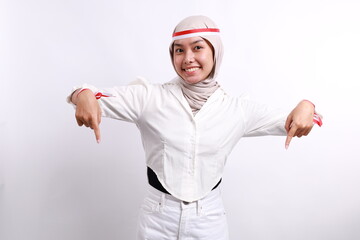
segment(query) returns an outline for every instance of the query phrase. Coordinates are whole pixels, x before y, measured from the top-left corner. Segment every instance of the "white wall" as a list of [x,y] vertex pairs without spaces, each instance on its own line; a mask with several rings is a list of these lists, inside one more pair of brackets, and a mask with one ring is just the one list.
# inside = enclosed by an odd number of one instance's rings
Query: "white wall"
[[104,119],[101,126],[102,143],[97,145],[90,129],[76,127],[73,108],[65,103],[65,97],[73,85],[86,82],[102,87],[125,84],[141,74],[153,82],[164,82],[175,76],[168,55],[168,46],[173,27],[187,15],[202,14],[210,16],[220,26],[225,47],[221,84],[232,95],[249,94],[253,99],[289,110],[304,98],[312,99],[324,117],[324,127],[315,127],[310,136],[300,139],[294,139],[288,151],[284,150],[284,137],[242,139],[229,158],[222,185],[224,199],[228,215],[231,239],[254,240],[360,240],[360,158],[358,136],[360,73],[360,3],[356,0],[323,1],[319,0],[290,1],[286,0],[222,1],[134,1],[0,0],[0,236],[0,240],[63,240],[134,239],[138,208],[145,193],[146,171],[140,138],[135,126],[127,123]]

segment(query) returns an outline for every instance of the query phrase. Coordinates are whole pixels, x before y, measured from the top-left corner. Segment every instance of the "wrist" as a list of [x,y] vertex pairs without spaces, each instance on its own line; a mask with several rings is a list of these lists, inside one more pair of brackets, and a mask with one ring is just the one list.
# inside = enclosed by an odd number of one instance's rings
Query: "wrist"
[[71,98],[71,100],[76,106],[77,104],[79,99],[79,95],[84,92],[89,92],[87,91],[88,89],[91,93],[91,95],[93,95],[92,90],[88,88],[81,88],[77,90],[76,90],[73,94]]
[[85,91],[88,90],[92,92],[91,90],[87,88],[82,88],[84,89],[80,89],[76,95],[76,99],[79,95],[80,94]]
[[313,106],[314,110],[313,119],[313,123],[316,124],[321,127],[323,123],[322,120],[322,116],[315,111],[315,104],[312,102],[306,99],[305,99],[300,102],[305,102],[309,103]]
[[312,102],[306,99],[302,100],[300,103],[306,102],[311,104],[314,108],[315,110],[315,104]]

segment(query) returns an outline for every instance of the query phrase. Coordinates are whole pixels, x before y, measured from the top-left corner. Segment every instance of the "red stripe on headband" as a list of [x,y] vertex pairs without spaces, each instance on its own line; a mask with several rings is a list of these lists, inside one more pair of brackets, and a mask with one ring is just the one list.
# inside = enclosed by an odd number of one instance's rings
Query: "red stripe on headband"
[[199,29],[195,29],[182,31],[174,33],[172,36],[173,37],[189,34],[193,33],[206,32],[219,32],[221,31],[217,28],[203,28]]

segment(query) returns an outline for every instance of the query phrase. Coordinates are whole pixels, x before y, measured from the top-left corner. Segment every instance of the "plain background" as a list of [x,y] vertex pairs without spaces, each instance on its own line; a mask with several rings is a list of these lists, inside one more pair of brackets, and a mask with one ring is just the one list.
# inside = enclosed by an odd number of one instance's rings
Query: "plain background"
[[323,128],[314,127],[309,137],[293,140],[288,151],[284,149],[285,137],[271,137],[242,139],[229,157],[222,184],[223,196],[228,216],[231,240],[360,240],[360,169],[359,136],[360,44],[360,4],[358,0],[317,0],[191,1],[55,0],[0,0],[0,240],[97,240],[134,239],[138,210],[146,191],[146,167],[139,133],[133,124],[106,119],[101,123],[102,143],[97,145],[92,132],[76,125],[73,108],[64,101],[73,86],[86,82],[101,87],[127,84],[140,74],[152,82],[166,82],[175,76],[169,57],[168,48],[174,26],[186,16],[201,14],[209,16],[220,26],[225,47],[225,54],[219,82],[231,95],[247,95],[253,99],[289,111],[302,99],[307,98],[316,103],[318,111],[325,115]]

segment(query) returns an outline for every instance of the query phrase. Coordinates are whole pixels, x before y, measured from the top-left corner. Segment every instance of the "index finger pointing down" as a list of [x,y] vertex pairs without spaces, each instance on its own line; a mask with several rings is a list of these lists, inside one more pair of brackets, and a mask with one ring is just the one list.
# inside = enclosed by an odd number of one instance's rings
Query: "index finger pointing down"
[[296,131],[296,128],[294,127],[292,127],[288,133],[287,136],[285,143],[285,149],[289,149],[288,148],[293,137]]
[[97,143],[100,143],[101,138],[99,125],[96,123],[93,128]]

